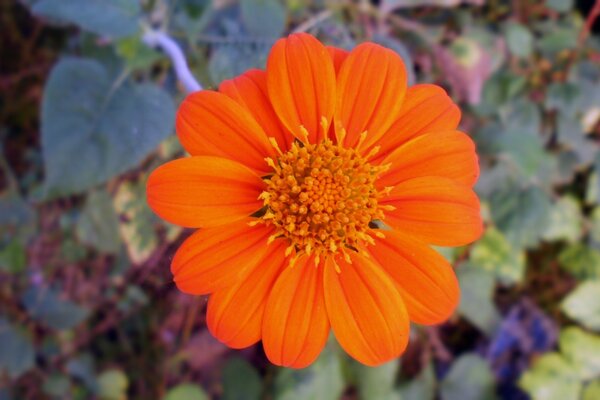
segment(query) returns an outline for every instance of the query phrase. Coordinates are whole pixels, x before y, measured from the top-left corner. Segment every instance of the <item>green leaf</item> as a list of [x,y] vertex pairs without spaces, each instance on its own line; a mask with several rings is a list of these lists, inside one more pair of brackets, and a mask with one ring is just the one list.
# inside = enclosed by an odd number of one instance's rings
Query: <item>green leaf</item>
[[274,400],[338,400],[344,388],[344,382],[342,378],[342,374],[340,362],[336,353],[332,348],[332,344],[330,343],[311,366],[300,370],[288,369],[280,369],[275,379],[274,388]]
[[566,359],[558,353],[546,353],[536,360],[531,369],[527,370],[521,377],[519,381],[519,386],[529,394],[533,400],[578,400],[581,389],[581,384],[577,375],[573,373],[574,366]]
[[260,399],[262,391],[262,384],[260,376],[254,367],[246,361],[240,358],[229,359],[223,369],[223,391],[222,400],[256,400]]
[[417,377],[402,385],[400,387],[398,391],[402,400],[433,400],[435,397],[435,390],[436,382],[434,370],[432,364],[428,364]]
[[145,180],[133,182],[129,181],[121,184],[117,190],[114,197],[114,205],[119,215],[123,215],[124,218],[119,221],[120,227],[120,232],[125,244],[130,260],[137,264],[140,264],[147,260],[153,253],[159,244],[159,240],[154,227],[155,218],[153,213],[146,202],[145,189]]
[[600,252],[597,250],[580,243],[574,243],[561,252],[558,259],[560,264],[563,268],[574,276],[579,279],[591,279],[600,278]]
[[124,400],[127,398],[126,393],[129,383],[127,376],[121,370],[115,369],[111,369],[104,372],[98,376],[98,384],[99,388],[98,393],[98,397],[102,400]]
[[271,43],[265,44],[232,43],[232,44],[213,46],[213,51],[210,58],[208,66],[209,73],[212,80],[216,85],[225,80],[237,76],[252,68],[264,68],[271,45]]
[[582,399],[583,400],[596,400],[600,399],[600,379],[597,379],[592,382],[586,386],[583,392]]
[[279,38],[283,33],[286,26],[286,9],[279,0],[240,0],[241,17],[245,28],[250,35],[260,38]]
[[11,190],[0,194],[0,240],[26,240],[36,232],[36,228],[35,224],[36,216],[34,209],[22,199],[23,198]]
[[546,2],[546,6],[553,9],[558,12],[565,12],[570,11],[573,7],[573,0],[547,0]]
[[3,271],[13,273],[17,273],[21,272],[25,269],[27,262],[27,256],[25,247],[17,240],[12,240],[5,246],[0,248],[0,271]]
[[509,22],[505,28],[505,37],[508,48],[510,52],[518,57],[526,58],[530,56],[533,50],[533,36],[527,27],[521,24],[513,22]]
[[208,396],[200,386],[195,384],[189,383],[182,383],[169,390],[165,396],[163,400],[209,400]]
[[470,265],[486,270],[495,274],[498,279],[505,284],[511,284],[520,283],[523,279],[525,268],[525,252],[513,249],[511,245],[506,239],[504,235],[494,227],[490,227],[486,231],[483,237],[476,242],[471,251],[470,256]]
[[125,61],[128,67],[133,70],[140,69],[149,68],[158,60],[163,56],[160,53],[143,43],[140,36],[132,36],[120,40],[117,44],[116,48],[117,54],[121,56]]
[[570,327],[562,330],[559,339],[559,345],[561,350],[564,355],[576,368],[582,380],[586,380],[600,376],[600,336],[588,333],[577,327]]
[[522,98],[518,98],[508,103],[498,111],[503,124],[506,129],[506,132],[519,134],[525,139],[522,134],[528,134],[534,136],[538,136],[541,125],[541,115],[540,108],[530,100]]
[[567,195],[562,197],[553,205],[551,210],[549,224],[542,237],[547,240],[565,240],[571,243],[578,241],[581,236],[582,231],[583,219],[581,213],[580,204],[576,198]]
[[138,165],[171,131],[174,118],[174,106],[170,96],[154,85],[125,83],[121,85],[111,81],[105,69],[97,61],[81,59],[67,59],[60,62],[52,71],[44,92],[42,108],[42,146],[46,172],[45,185],[47,197],[54,197],[82,192]]
[[464,266],[457,271],[460,286],[462,290],[458,312],[487,335],[491,335],[496,329],[500,321],[500,317],[492,300],[495,283],[494,275],[487,271],[467,266]]
[[569,116],[574,116],[579,111],[581,106],[580,101],[582,97],[582,92],[579,86],[575,84],[567,82],[561,82],[559,83],[553,83],[549,85],[546,95],[545,107],[549,110],[556,110]]
[[88,197],[82,213],[77,222],[76,229],[76,233],[80,241],[87,245],[97,249],[98,251],[112,254],[117,253],[120,247],[119,226],[119,219],[115,212],[111,198],[105,190],[93,191]]
[[63,374],[57,373],[53,373],[47,377],[44,382],[42,388],[44,392],[54,398],[64,398],[68,397],[71,387],[71,383],[69,377]]
[[83,7],[80,0],[40,0],[33,7],[33,12],[40,16],[56,19],[75,24],[85,30],[90,31],[99,35],[116,38],[134,34],[139,28],[138,20],[140,12],[139,2],[136,0],[86,0],[85,5]]
[[488,365],[484,359],[474,354],[466,354],[455,360],[449,372],[440,385],[441,400],[481,400],[494,399],[494,378]]
[[394,400],[400,400],[399,394],[394,391],[394,385],[399,368],[399,364],[398,360],[394,360],[378,367],[369,367],[357,362],[352,361],[350,365],[356,378],[356,384],[360,399],[368,400],[369,399]]
[[585,327],[593,330],[600,331],[600,280],[594,280],[588,281],[582,283],[562,301],[561,308],[565,314]]
[[555,54],[567,49],[575,49],[577,46],[577,38],[578,32],[575,28],[555,27],[553,29],[543,35],[541,39],[539,40],[538,45],[540,49],[545,55],[550,57],[555,55]]
[[89,353],[85,353],[70,360],[66,365],[66,371],[72,376],[80,380],[86,385],[88,389],[94,392],[98,392],[98,384],[95,372],[94,359]]
[[41,288],[31,287],[23,293],[21,300],[31,317],[48,326],[54,329],[60,330],[71,329],[88,317],[89,310],[81,307],[70,301],[61,299],[59,293],[49,288]]
[[504,234],[513,247],[517,249],[533,247],[538,244],[546,229],[549,223],[549,216],[551,208],[551,203],[549,198],[546,193],[539,188],[533,186],[522,190],[511,188],[496,191],[491,195],[490,208],[493,219],[496,223],[496,225]]
[[30,339],[26,336],[22,330],[17,328],[0,316],[0,375],[1,377],[3,369],[11,378],[16,379],[30,369],[34,367],[35,357],[34,349]]
[[585,167],[594,161],[594,157],[596,154],[596,150],[587,139],[583,130],[581,123],[574,117],[567,116],[566,114],[559,114],[557,118],[557,122],[558,140],[567,148],[572,150],[577,156],[577,166],[581,168]]
[[590,237],[595,244],[600,244],[600,207],[596,207],[592,212],[590,218],[591,225],[590,228]]

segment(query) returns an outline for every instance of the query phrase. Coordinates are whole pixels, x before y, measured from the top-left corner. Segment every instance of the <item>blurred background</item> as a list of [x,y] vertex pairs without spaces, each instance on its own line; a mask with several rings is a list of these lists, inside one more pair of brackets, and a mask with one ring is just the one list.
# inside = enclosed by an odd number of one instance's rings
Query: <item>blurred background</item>
[[[534,1],[432,0],[329,1],[276,0],[0,0],[0,399],[155,399],[178,400],[211,399],[315,399],[478,400],[483,399],[600,400],[600,40],[596,18],[600,12],[600,2],[567,0]],[[401,54],[410,72],[410,82],[431,82],[444,86],[463,110],[462,128],[478,143],[482,172],[478,187],[487,228],[481,240],[467,248],[439,249],[455,265],[462,289],[462,301],[455,315],[441,327],[413,327],[409,348],[402,358],[377,368],[366,368],[349,359],[332,339],[314,366],[298,371],[274,367],[267,362],[260,344],[242,351],[230,350],[211,337],[204,322],[206,298],[179,294],[172,282],[169,266],[174,251],[189,232],[156,219],[145,203],[144,185],[149,172],[166,161],[184,155],[174,134],[174,113],[185,92],[174,73],[170,58],[144,44],[143,35],[149,26],[166,32],[181,45],[195,75],[207,89],[252,67],[262,67],[273,41],[293,31],[311,32],[326,43],[350,49],[364,40],[377,42]]]

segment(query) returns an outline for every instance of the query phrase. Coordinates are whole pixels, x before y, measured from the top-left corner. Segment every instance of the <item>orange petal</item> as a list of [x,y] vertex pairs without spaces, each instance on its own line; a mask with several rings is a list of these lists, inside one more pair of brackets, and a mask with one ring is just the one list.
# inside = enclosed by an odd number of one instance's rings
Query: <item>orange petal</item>
[[420,324],[434,324],[443,322],[453,313],[459,302],[460,290],[456,277],[449,263],[438,253],[423,243],[397,231],[385,231],[385,239],[376,238],[376,244],[367,248],[375,261],[379,263],[395,282],[405,304],[411,320]]
[[249,219],[214,228],[205,228],[197,231],[184,241],[175,254],[171,266],[171,271],[174,276],[174,280],[178,288],[185,293],[199,295],[211,293],[216,290],[232,286],[245,277],[262,257],[266,250],[268,237],[273,233],[273,229],[264,225],[259,225],[252,227],[248,226]]
[[384,206],[393,206],[393,211],[385,211],[385,223],[400,231],[431,244],[443,246],[457,246],[471,243],[480,237],[483,229],[478,198],[471,188],[448,179],[437,177],[422,177],[405,181],[395,186],[387,196],[381,199],[379,203]]
[[327,50],[329,53],[333,61],[334,67],[336,74],[338,74],[342,64],[345,60],[347,57],[349,53],[349,51],[337,47],[331,46],[326,46]]
[[445,177],[458,183],[470,186],[474,185],[478,178],[479,174],[478,156],[475,152],[475,145],[468,135],[456,131],[430,133],[419,136],[402,145],[383,160],[383,164],[391,163],[390,169],[380,175],[377,183],[378,187],[392,186],[408,179],[424,176],[436,176]]
[[[332,59],[324,46],[312,36],[304,33],[298,33],[277,41],[272,49],[267,62],[267,85],[270,99],[277,114],[282,122],[292,134],[301,140],[305,140],[301,129],[302,125],[308,132],[308,138],[311,143],[316,143],[323,138],[328,130],[335,107],[335,72]],[[324,117],[326,123],[325,130],[321,123]]]
[[460,110],[442,88],[436,85],[425,84],[411,86],[407,91],[398,118],[385,134],[381,136],[377,143],[373,143],[365,149],[375,145],[381,146],[380,151],[374,156],[373,160],[380,160],[405,142],[424,133],[442,131],[455,130],[460,120],[461,114]]
[[152,172],[147,183],[147,202],[154,212],[164,219],[172,223],[187,227],[213,227],[244,219],[261,208],[264,202],[257,200],[265,185],[258,175],[241,164],[233,161],[217,157],[200,156],[175,160],[162,165]]
[[233,348],[245,348],[259,341],[261,337],[261,329],[264,311],[268,296],[275,281],[284,266],[286,259],[284,254],[286,246],[284,240],[278,240],[269,245],[264,256],[252,269],[245,278],[229,288],[217,291],[209,298],[207,313],[207,322],[210,332],[222,342]]
[[371,259],[352,253],[352,264],[338,261],[341,272],[337,273],[331,256],[326,262],[324,275],[325,297],[327,313],[337,340],[347,353],[360,362],[372,366],[376,366],[399,356],[407,346],[409,333],[409,318],[401,296],[390,277],[376,264]]
[[337,100],[335,120],[336,133],[339,137],[339,128],[346,128],[346,137],[344,142],[347,147],[357,147],[361,134],[366,131],[367,135],[365,145],[376,142],[390,127],[394,121],[398,118],[407,86],[407,78],[405,66],[401,58],[393,51],[372,43],[364,43],[352,50],[342,65],[338,75],[337,86]]
[[266,74],[263,70],[253,69],[237,77],[229,80],[223,81],[219,87],[219,91],[233,99],[251,113],[269,137],[274,137],[282,150],[286,151],[293,140],[293,136],[283,127],[272,106],[268,97],[266,78]]
[[263,322],[263,345],[267,356],[270,361],[277,365],[296,368],[303,368],[315,360],[325,345],[330,328],[325,307],[323,291],[323,266],[315,267],[313,257],[303,256],[298,260],[294,266],[285,268],[272,289],[266,307]]
[[176,123],[177,134],[184,148],[193,156],[208,155],[221,157],[237,161],[260,172],[269,172],[270,168],[264,160],[265,157],[275,157],[275,151],[263,129],[246,108],[222,93],[206,90],[191,93],[182,103],[177,114]]

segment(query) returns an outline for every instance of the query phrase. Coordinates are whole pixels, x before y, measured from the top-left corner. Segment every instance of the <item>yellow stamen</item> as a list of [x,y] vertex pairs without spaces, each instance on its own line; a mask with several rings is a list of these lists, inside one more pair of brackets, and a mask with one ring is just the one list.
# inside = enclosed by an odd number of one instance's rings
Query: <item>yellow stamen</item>
[[[308,132],[303,126],[300,129],[306,141],[302,143],[294,142],[286,153],[281,154],[277,160],[267,159],[274,172],[265,182],[267,187],[260,197],[266,209],[261,219],[263,223],[274,226],[277,233],[268,238],[269,244],[279,237],[289,242],[284,255],[289,256],[294,252],[293,260],[301,254],[314,255],[316,265],[325,257],[341,254],[347,263],[351,263],[349,251],[358,251],[368,245],[374,244],[374,238],[369,234],[373,229],[368,225],[374,220],[382,220],[384,209],[390,207],[378,205],[378,199],[388,190],[379,191],[374,184],[383,167],[369,164],[365,158],[361,156],[355,148],[346,148],[326,138],[318,144],[308,143]],[[361,134],[361,143],[365,139],[367,132]],[[322,121],[324,128],[327,122],[324,118]]]

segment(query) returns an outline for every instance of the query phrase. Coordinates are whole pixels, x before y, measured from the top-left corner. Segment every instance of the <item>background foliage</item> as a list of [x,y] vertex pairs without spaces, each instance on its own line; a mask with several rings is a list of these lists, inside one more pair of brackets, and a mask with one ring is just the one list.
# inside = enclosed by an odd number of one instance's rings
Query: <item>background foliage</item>
[[[594,22],[600,8],[591,1],[555,0],[538,1],[426,0],[334,1],[270,0],[9,0],[0,3],[0,370],[0,399],[155,399],[331,399],[474,400],[487,399],[600,400],[600,42]],[[459,311],[447,324],[437,327],[414,327],[410,347],[402,358],[374,370],[352,362],[332,340],[315,365],[300,371],[275,368],[266,361],[260,345],[241,351],[230,351],[210,336],[203,321],[206,300],[177,293],[167,267],[177,246],[188,233],[157,219],[145,205],[144,182],[152,168],[184,153],[173,136],[174,112],[183,95],[167,57],[143,44],[141,37],[148,26],[163,28],[182,45],[198,79],[208,88],[251,67],[261,67],[275,38],[293,31],[309,31],[327,43],[348,48],[364,40],[373,40],[398,52],[406,61],[412,82],[434,82],[445,87],[463,109],[462,129],[471,134],[478,146],[483,174],[476,189],[482,198],[487,231],[482,239],[468,248],[439,249],[455,264],[463,292]]]

